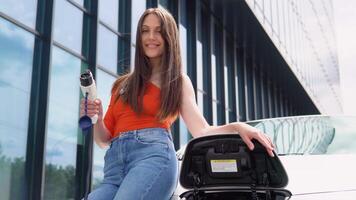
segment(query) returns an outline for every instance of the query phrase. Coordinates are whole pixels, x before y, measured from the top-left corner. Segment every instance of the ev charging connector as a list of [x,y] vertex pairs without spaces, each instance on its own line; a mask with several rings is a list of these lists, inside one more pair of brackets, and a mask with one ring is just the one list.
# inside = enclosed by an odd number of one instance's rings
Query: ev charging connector
[[85,72],[81,74],[80,79],[80,87],[84,97],[85,97],[85,115],[80,118],[79,123],[80,128],[84,131],[85,131],[89,130],[92,126],[92,124],[96,124],[98,117],[99,116],[95,115],[91,118],[87,116],[87,100],[89,100],[94,101],[97,97],[96,86],[95,81],[92,74],[90,70],[86,70]]

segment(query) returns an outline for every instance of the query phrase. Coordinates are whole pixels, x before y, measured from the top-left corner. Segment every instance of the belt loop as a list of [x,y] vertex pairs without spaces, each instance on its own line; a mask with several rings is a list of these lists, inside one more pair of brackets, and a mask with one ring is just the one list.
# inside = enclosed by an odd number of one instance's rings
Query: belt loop
[[137,130],[133,130],[133,135],[135,139],[138,139],[139,138],[138,131]]
[[173,143],[173,139],[171,131],[168,131],[168,136]]

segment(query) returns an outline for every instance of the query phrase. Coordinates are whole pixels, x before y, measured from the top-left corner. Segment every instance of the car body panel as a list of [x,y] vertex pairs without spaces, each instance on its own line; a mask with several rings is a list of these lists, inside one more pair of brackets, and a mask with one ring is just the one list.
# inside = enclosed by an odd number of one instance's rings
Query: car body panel
[[[286,188],[293,192],[293,197],[304,198],[309,195],[316,197],[319,192],[321,197],[323,195],[332,195],[336,196],[341,195],[341,193],[356,191],[356,155],[293,155],[289,156],[280,156],[280,159],[288,173],[289,182]],[[356,200],[356,195],[352,198]]]

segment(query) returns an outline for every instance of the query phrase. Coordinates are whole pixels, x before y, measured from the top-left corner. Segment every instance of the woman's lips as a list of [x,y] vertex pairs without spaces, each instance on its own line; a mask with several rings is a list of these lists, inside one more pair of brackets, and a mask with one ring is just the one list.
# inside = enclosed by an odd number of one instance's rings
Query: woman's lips
[[156,48],[160,45],[158,44],[147,44],[146,47],[151,48]]

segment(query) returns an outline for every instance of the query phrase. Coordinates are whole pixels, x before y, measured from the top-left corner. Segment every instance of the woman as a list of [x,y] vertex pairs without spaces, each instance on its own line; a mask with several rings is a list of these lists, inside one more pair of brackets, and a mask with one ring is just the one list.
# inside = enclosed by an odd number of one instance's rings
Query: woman
[[[174,191],[178,180],[178,166],[171,135],[169,130],[171,125],[180,114],[194,138],[210,134],[221,133],[239,133],[246,144],[252,151],[253,145],[250,139],[256,139],[264,145],[268,153],[272,156],[273,146],[269,138],[258,130],[246,124],[237,122],[221,126],[210,126],[200,112],[195,100],[195,93],[190,80],[188,76],[182,73],[178,31],[173,16],[167,11],[160,8],[153,8],[145,11],[138,22],[136,40],[135,65],[134,71],[117,79],[112,88],[112,94],[108,110],[104,117],[101,103],[99,99],[88,103],[88,116],[98,115],[98,121],[94,128],[94,139],[99,146],[111,145],[105,156],[104,179],[101,185],[89,195],[89,199],[105,199],[136,200],[145,199],[165,200],[170,198]],[[81,109],[81,115],[85,114],[82,100]]]

